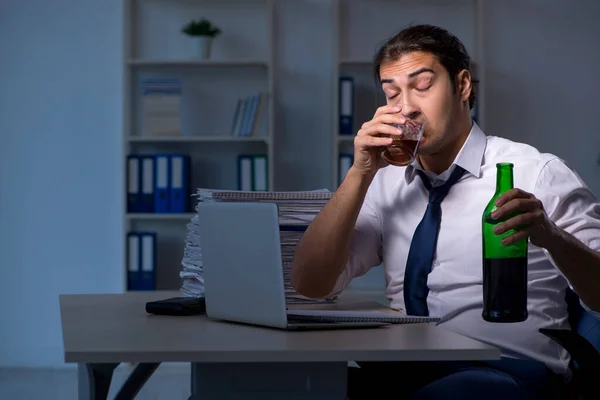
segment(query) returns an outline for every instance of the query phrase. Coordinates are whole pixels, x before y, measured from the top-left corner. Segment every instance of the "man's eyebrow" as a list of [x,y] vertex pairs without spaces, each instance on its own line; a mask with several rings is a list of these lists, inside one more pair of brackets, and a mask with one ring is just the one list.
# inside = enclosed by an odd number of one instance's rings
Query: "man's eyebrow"
[[[430,68],[424,67],[408,74],[408,78],[411,79],[418,75],[422,73],[427,72],[435,74],[435,71]],[[381,79],[381,83],[393,83],[393,79]]]
[[409,78],[412,78],[420,74],[425,72],[429,72],[435,74],[435,72],[434,70],[430,68],[425,67],[413,72],[408,75]]

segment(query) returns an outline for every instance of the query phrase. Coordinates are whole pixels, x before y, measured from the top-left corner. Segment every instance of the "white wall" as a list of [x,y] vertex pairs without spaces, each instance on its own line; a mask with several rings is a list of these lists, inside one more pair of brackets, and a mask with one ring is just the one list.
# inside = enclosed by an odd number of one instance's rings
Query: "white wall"
[[[5,0],[0,3],[0,47],[3,52],[0,73],[0,304],[0,365],[62,365],[62,353],[58,293],[118,292],[122,288],[121,210],[122,205],[121,80],[122,55],[120,29],[122,14],[119,0],[28,0]],[[600,26],[596,22],[600,2],[578,0],[588,8],[577,8],[568,1],[513,1],[487,2],[488,131],[525,141],[565,157],[581,174],[596,192],[600,193],[596,156],[600,148],[600,137],[594,117],[599,101],[599,60],[592,41],[600,36]],[[276,70],[278,105],[277,184],[281,190],[328,187],[331,179],[331,61],[328,50],[332,44],[330,0],[279,0],[277,10]],[[383,279],[379,268],[358,283],[379,288]],[[526,8],[515,12],[516,4]],[[566,145],[561,137],[570,137]]]
[[505,0],[486,2],[486,18],[487,112],[487,133],[506,137],[531,144],[546,152],[554,153],[567,161],[579,173],[596,195],[600,195],[600,167],[597,162],[600,151],[600,125],[597,120],[600,103],[600,55],[598,51],[600,2],[596,0],[544,0]]
[[331,82],[333,63],[330,50],[333,45],[333,33],[331,28],[332,14],[332,2],[328,0],[278,0],[276,10],[275,61],[277,68],[275,74],[275,89],[278,103],[276,107],[276,165],[275,184],[278,190],[310,190],[330,187],[332,174],[331,151],[333,144],[332,131],[333,87]]
[[122,15],[120,1],[70,0],[11,0],[3,0],[0,6],[0,139],[0,334],[0,365],[41,365],[62,364],[62,344],[58,303],[58,293],[83,293],[118,292],[122,287],[121,209],[122,205],[121,150],[121,66],[122,58],[120,28]]

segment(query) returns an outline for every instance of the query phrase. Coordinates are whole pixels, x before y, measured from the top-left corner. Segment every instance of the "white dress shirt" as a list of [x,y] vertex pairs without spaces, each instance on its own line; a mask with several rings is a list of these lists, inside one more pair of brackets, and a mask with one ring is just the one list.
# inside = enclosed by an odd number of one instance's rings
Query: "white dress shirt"
[[[484,134],[474,122],[469,136],[450,169],[439,175],[428,174],[434,186],[445,183],[455,165],[459,165],[467,171],[451,189],[442,203],[442,218],[434,261],[428,279],[429,294],[427,300],[430,315],[442,317],[450,313],[454,316],[439,326],[500,348],[504,357],[539,359],[557,373],[568,373],[569,354],[537,330],[541,328],[569,329],[565,292],[569,283],[557,268],[546,250],[529,243],[528,258],[528,319],[521,323],[492,323],[482,320],[482,232],[481,219],[484,208],[495,193],[496,181],[496,163],[509,162],[514,164],[514,186],[531,193],[542,201],[547,215],[560,227],[573,235],[594,250],[600,251],[600,204],[578,175],[556,156],[541,153],[531,146]],[[404,309],[403,286],[405,267],[412,237],[425,212],[428,202],[428,192],[415,170],[419,166],[416,162],[406,167],[389,166],[379,170],[369,188],[358,218],[352,240],[348,265],[337,281],[333,293],[339,292],[355,277],[363,275],[371,268],[383,264],[386,278],[386,295],[394,308]]]

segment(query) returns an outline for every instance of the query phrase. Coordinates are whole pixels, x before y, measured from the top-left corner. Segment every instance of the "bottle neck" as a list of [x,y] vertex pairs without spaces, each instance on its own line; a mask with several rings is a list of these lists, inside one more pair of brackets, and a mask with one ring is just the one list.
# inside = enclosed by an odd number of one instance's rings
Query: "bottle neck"
[[512,164],[498,164],[497,167],[496,192],[498,194],[503,193],[510,190],[514,187],[513,180],[513,168]]

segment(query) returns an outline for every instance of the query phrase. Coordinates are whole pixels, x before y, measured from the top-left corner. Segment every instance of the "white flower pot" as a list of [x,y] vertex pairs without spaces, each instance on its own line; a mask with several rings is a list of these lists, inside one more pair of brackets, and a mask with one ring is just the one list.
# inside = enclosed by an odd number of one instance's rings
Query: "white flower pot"
[[211,50],[213,38],[208,36],[196,36],[190,38],[191,48],[191,53],[193,58],[197,58],[205,60],[209,59],[211,54]]

